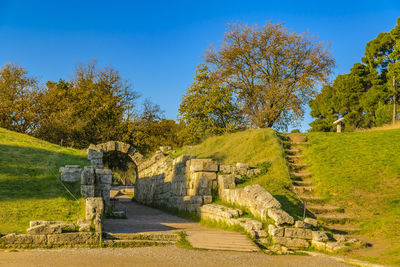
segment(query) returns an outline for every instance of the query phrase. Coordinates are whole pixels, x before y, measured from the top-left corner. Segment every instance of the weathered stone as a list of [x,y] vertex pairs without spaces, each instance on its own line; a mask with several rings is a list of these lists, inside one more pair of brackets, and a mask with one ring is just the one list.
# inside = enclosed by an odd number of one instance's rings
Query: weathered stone
[[189,189],[193,189],[189,191],[188,190],[189,195],[211,195],[212,185],[212,181],[217,179],[216,178],[216,173],[214,172],[196,172],[191,174],[191,180],[189,183]]
[[314,227],[318,227],[318,221],[316,219],[310,218],[306,218],[305,217],[304,222],[309,224]]
[[81,173],[81,184],[84,185],[93,185],[95,182],[95,175],[94,168],[91,166],[85,166],[82,172]]
[[185,163],[189,160],[196,158],[196,156],[194,155],[182,155],[177,158],[173,160],[173,165],[176,165],[181,163]]
[[39,225],[31,227],[27,229],[27,233],[31,235],[40,235],[53,234],[62,233],[62,229],[60,225],[56,224],[57,225]]
[[91,160],[90,161],[92,166],[98,169],[102,169],[104,167],[103,162],[103,160],[101,159],[93,159]]
[[31,228],[35,226],[42,226],[59,225],[64,233],[65,230],[66,231],[74,231],[76,227],[74,223],[73,222],[59,221],[49,221],[41,220],[37,220],[35,221],[30,221],[29,227]]
[[336,242],[327,242],[325,247],[328,252],[335,252],[346,248],[346,245],[342,243]]
[[333,238],[338,242],[345,242],[347,238],[346,239],[346,235],[340,234],[333,234]]
[[327,232],[321,231],[312,231],[312,240],[317,241],[325,242],[329,240],[329,238],[326,233]]
[[35,246],[39,246],[46,245],[47,241],[47,239],[46,235],[40,235],[20,234],[21,235],[14,234],[10,234],[0,238],[0,243],[4,242],[5,246],[8,247],[22,246],[26,245],[34,247]]
[[238,168],[244,169],[248,169],[249,168],[249,164],[245,163],[237,163],[236,166]]
[[312,246],[316,248],[317,249],[322,250],[326,250],[326,243],[319,241],[312,240]]
[[68,165],[63,168],[60,168],[61,174],[61,180],[65,182],[75,182],[80,180],[81,174],[81,169],[79,165]]
[[98,159],[102,159],[103,157],[103,152],[99,151],[97,151],[94,149],[89,148],[87,151],[88,153],[88,158],[89,160]]
[[256,231],[264,229],[263,228],[263,224],[261,222],[248,218],[240,218],[238,219],[241,226],[247,231],[252,230],[256,230]]
[[219,165],[219,172],[223,174],[230,174],[235,172],[232,170],[232,166],[228,165]]
[[303,221],[298,220],[296,221],[295,222],[295,227],[298,228],[307,228],[307,229],[311,228],[311,225],[307,223],[306,223]]
[[159,150],[164,153],[169,151],[173,149],[172,148],[171,146],[161,146],[160,145]]
[[101,218],[102,215],[104,211],[104,207],[103,200],[101,197],[93,197],[85,199],[86,207],[86,220],[92,221],[92,220],[96,218],[96,217]]
[[90,221],[85,220],[83,219],[79,219],[77,222],[77,224],[79,232],[89,232],[91,229],[91,225]]
[[291,216],[287,213],[281,209],[275,208],[270,208],[272,209],[268,209],[268,215],[270,218],[274,220],[277,225],[282,225],[286,224],[288,225],[292,225],[294,224],[294,220],[292,216]]
[[313,233],[310,229],[298,228],[285,228],[284,238],[285,237],[293,238],[308,239],[313,239]]
[[191,159],[190,162],[190,171],[195,172],[218,172],[218,164],[216,164],[213,160],[209,159]]
[[47,236],[47,241],[48,245],[52,246],[57,245],[96,245],[100,242],[100,238],[99,234],[94,233],[78,232],[76,233],[52,234]]
[[209,204],[212,203],[212,196],[210,195],[206,196],[202,196],[203,200],[204,205],[205,204]]
[[309,243],[307,240],[295,238],[279,237],[272,237],[274,242],[277,244],[283,245],[289,248],[298,249],[303,248],[307,248],[309,247]]
[[95,195],[95,186],[93,185],[81,185],[81,195],[83,198],[94,197]]
[[276,227],[275,225],[269,224],[268,227],[268,233],[272,236],[279,237],[283,237],[284,235],[284,231],[285,229],[281,227]]

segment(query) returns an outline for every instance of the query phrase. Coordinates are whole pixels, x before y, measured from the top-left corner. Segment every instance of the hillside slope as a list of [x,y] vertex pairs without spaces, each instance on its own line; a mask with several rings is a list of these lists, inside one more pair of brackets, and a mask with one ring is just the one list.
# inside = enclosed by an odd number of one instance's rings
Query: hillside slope
[[280,201],[283,205],[285,210],[297,218],[302,215],[302,211],[298,206],[299,201],[295,194],[286,188],[290,187],[291,182],[287,165],[284,155],[284,151],[281,144],[278,136],[274,130],[270,129],[253,129],[244,131],[220,136],[210,137],[198,145],[191,147],[185,147],[177,152],[176,156],[183,154],[190,154],[195,155],[199,158],[212,158],[220,163],[233,165],[239,162],[249,163],[252,167],[262,164],[267,168],[266,173],[253,179],[251,179],[240,185],[241,186],[252,184],[260,184]]
[[69,194],[56,177],[59,167],[68,164],[87,165],[86,156],[84,151],[61,147],[29,136],[17,133],[0,128],[0,233],[3,234],[15,232],[18,233],[24,233],[29,224],[29,220],[76,220],[81,212],[82,204],[80,200],[79,186],[76,184],[67,185],[72,192],[79,201],[77,201]]
[[400,142],[400,129],[393,130],[346,133],[311,133],[307,134],[310,145],[305,150],[306,157],[311,165],[310,169],[314,176],[313,183],[316,187],[316,191],[320,196],[330,199],[331,203],[345,208],[347,213],[351,214],[358,222],[363,234],[379,241],[380,249],[372,254],[372,249],[369,255],[356,255],[372,261],[391,264],[400,264]]

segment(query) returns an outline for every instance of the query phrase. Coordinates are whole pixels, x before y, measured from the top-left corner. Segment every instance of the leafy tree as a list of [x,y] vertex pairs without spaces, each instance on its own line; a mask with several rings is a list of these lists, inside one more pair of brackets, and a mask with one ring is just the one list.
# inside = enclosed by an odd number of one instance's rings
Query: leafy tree
[[52,82],[48,82],[41,101],[42,110],[40,127],[37,133],[38,137],[57,143],[63,140],[64,144],[81,148],[86,147],[91,143],[99,143],[120,138],[122,127],[122,123],[133,115],[134,101],[137,97],[136,93],[132,91],[125,81],[120,78],[118,71],[111,68],[98,69],[94,63],[90,63],[87,65],[80,65],[76,70],[75,76],[71,81],[67,82],[61,80],[57,83]]
[[8,63],[0,69],[0,127],[6,128],[15,131],[32,134],[36,129],[39,118],[37,114],[38,107],[37,102],[40,93],[36,79],[29,77],[27,71],[22,67],[15,63],[13,64]]
[[294,123],[304,115],[304,107],[314,94],[317,86],[324,83],[329,75],[334,64],[334,60],[324,44],[315,40],[307,35],[291,33],[281,24],[266,23],[264,26],[230,25],[229,30],[226,34],[222,45],[219,50],[211,49],[206,53],[205,60],[212,70],[213,75],[226,87],[232,89],[237,95],[242,111],[253,126],[260,127],[275,127],[279,129],[286,129],[288,125]]
[[205,136],[210,135],[216,135],[237,130],[243,126],[243,118],[237,104],[235,103],[233,93],[230,89],[224,86],[219,82],[212,79],[208,66],[201,64],[197,67],[193,84],[188,88],[181,102],[179,110],[180,115],[180,119],[186,126],[183,134],[187,143],[195,143]]
[[349,131],[359,128],[369,128],[375,126],[379,126],[390,121],[393,102],[392,77],[400,81],[400,19],[399,17],[396,27],[389,32],[379,34],[376,39],[369,41],[366,46],[365,55],[362,59],[362,63],[356,63],[349,73],[337,76],[332,86],[328,89],[324,88],[316,98],[309,103],[311,108],[311,115],[317,119],[310,124],[312,131],[334,131],[335,127],[331,123],[339,117],[344,117],[345,129]]

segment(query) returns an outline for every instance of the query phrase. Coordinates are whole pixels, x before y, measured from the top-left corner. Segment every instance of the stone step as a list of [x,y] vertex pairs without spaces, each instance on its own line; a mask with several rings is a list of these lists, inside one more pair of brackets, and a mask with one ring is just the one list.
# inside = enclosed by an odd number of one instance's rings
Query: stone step
[[298,193],[312,192],[315,188],[315,186],[293,186],[293,190]]
[[291,155],[296,154],[300,154],[298,153],[302,150],[300,149],[286,149],[285,151],[286,153]]
[[222,232],[218,232],[211,230],[205,231],[188,231],[186,238],[194,248],[217,250],[240,251],[250,252],[253,251],[259,251],[259,248],[245,235],[240,233],[234,232],[228,232],[226,231]]
[[295,154],[297,155],[287,155],[286,157],[289,159],[299,159],[304,157],[304,156],[300,154]]
[[335,224],[337,225],[324,225],[324,227],[328,229],[334,233],[341,234],[352,234],[360,232],[360,228],[356,225],[346,225],[348,224],[343,225],[339,225]]
[[174,241],[178,240],[178,235],[174,233],[163,233],[156,232],[152,233],[104,233],[103,235],[105,239],[114,240],[123,240],[140,241],[144,240],[151,241]]
[[293,184],[296,186],[302,186],[311,185],[312,183],[312,181],[308,180],[304,180],[296,179],[298,180],[293,180]]
[[330,213],[333,212],[344,212],[343,208],[337,207],[339,206],[325,205],[307,205],[307,209],[316,214]]
[[117,240],[103,239],[103,243],[105,247],[133,247],[154,246],[158,246],[173,245],[177,242],[175,241],[155,240]]
[[308,142],[289,142],[290,145],[295,146],[305,146],[309,144]]
[[289,165],[293,168],[291,169],[295,169],[297,170],[306,168],[310,166],[309,164],[303,163],[292,163]]
[[293,177],[308,177],[312,176],[312,173],[310,172],[304,171],[300,171],[298,172],[292,172],[289,174]]
[[317,196],[304,194],[300,194],[299,196],[302,200],[303,201],[307,203],[322,203],[326,201],[324,198]]
[[319,214],[316,219],[322,222],[333,224],[345,224],[345,223],[353,221],[354,219],[353,217],[347,214],[341,213],[328,213],[324,214]]

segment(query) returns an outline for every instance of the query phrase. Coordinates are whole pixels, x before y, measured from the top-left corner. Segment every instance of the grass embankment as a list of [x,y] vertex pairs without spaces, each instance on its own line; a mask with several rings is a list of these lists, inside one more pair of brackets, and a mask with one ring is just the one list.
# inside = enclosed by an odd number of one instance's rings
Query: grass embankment
[[363,233],[368,236],[383,240],[386,248],[377,256],[364,258],[373,261],[391,264],[400,264],[400,137],[400,130],[386,130],[382,131],[355,132],[351,133],[309,133],[308,137],[310,144],[305,151],[307,158],[311,165],[310,170],[314,174],[317,193],[330,199],[332,203],[345,207],[346,212],[358,219]]
[[[55,175],[59,175],[59,167],[66,165],[88,165],[85,151],[62,147],[25,135],[17,133],[0,128],[0,233],[3,234],[15,232],[18,233],[24,233],[29,226],[29,220],[75,220],[82,216],[83,208],[83,203],[79,204],[66,190],[57,179]],[[79,200],[80,198],[80,192],[79,183],[66,185]]]
[[247,181],[239,186],[244,186],[252,184],[259,184],[265,188],[281,202],[284,209],[296,217],[300,216],[302,212],[298,205],[298,200],[292,192],[286,189],[291,184],[289,173],[282,146],[276,132],[271,129],[254,129],[220,136],[210,137],[198,145],[191,147],[185,147],[177,151],[174,157],[184,154],[188,154],[195,155],[199,158],[211,158],[220,163],[234,165],[239,162],[247,163],[254,167],[261,164],[268,167],[265,173]]

